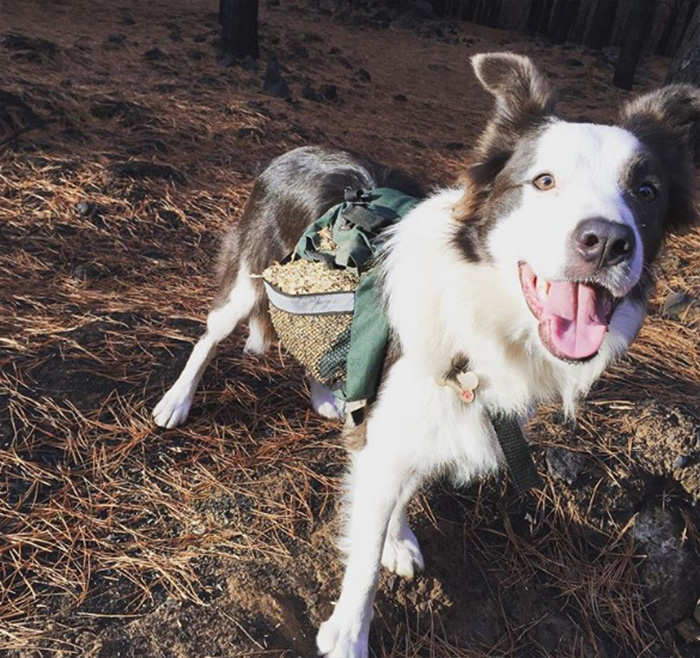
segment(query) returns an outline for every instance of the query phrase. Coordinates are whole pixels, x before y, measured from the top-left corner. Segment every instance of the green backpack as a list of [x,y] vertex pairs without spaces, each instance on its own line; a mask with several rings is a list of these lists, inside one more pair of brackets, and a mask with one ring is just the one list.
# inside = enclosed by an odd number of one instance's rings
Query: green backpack
[[[372,399],[376,393],[389,337],[389,327],[377,281],[376,258],[386,239],[386,230],[397,222],[419,203],[419,199],[392,189],[378,188],[368,192],[347,190],[344,202],[331,208],[304,231],[293,254],[276,268],[288,268],[287,275],[293,275],[292,268],[299,267],[299,259],[316,263],[311,269],[318,285],[304,281],[303,292],[287,292],[270,274],[271,267],[262,275],[270,304],[270,315],[281,342],[315,379],[331,390],[340,399],[349,402]],[[342,281],[336,290],[328,290],[328,283],[335,278]],[[315,291],[316,286],[324,292]]]

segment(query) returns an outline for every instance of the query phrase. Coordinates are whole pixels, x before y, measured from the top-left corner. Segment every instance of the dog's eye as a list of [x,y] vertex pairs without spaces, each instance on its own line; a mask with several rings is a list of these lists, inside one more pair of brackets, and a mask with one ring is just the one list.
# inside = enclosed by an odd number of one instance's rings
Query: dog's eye
[[648,202],[654,201],[658,195],[658,190],[652,183],[646,182],[640,185],[637,189],[637,197],[643,201]]
[[554,176],[548,173],[544,173],[536,177],[533,181],[533,185],[538,189],[542,191],[547,191],[556,188],[556,182]]

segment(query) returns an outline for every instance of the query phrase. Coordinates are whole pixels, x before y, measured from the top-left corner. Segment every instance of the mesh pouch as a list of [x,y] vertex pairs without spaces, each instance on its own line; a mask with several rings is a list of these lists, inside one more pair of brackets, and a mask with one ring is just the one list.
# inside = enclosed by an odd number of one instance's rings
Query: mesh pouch
[[[306,261],[295,260],[269,269],[262,275],[270,304],[269,312],[279,339],[288,350],[309,372],[316,380],[335,392],[343,390],[347,377],[347,363],[351,341],[351,333],[355,304],[355,290],[329,290],[329,288],[348,287],[347,273],[332,269],[324,263],[313,263],[317,280],[309,277],[308,266],[301,267]],[[296,293],[287,291],[295,284],[295,273],[299,270],[304,270],[303,279],[304,289],[311,292]],[[277,276],[283,268],[285,282],[281,283]],[[312,292],[315,287],[321,288],[324,292]]]

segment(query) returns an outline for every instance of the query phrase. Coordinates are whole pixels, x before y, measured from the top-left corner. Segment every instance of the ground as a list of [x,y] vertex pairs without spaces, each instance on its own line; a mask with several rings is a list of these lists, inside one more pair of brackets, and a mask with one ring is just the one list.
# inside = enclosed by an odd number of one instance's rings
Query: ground
[[[569,119],[613,121],[618,103],[631,95],[611,87],[613,51],[599,54],[577,47],[555,46],[517,34],[372,10],[352,12],[342,5],[269,0],[260,7],[261,61],[226,67],[217,64],[218,29],[214,1],[26,0],[3,5],[0,39],[0,429],[0,652],[13,658],[72,655],[98,657],[313,656],[315,629],[331,610],[342,572],[334,541],[344,459],[336,424],[311,415],[300,369],[277,348],[263,358],[242,358],[243,331],[224,346],[205,377],[187,425],[174,430],[158,430],[149,419],[151,409],[178,373],[201,329],[214,288],[211,276],[219,236],[227,223],[237,221],[256,172],[270,158],[300,144],[336,144],[367,152],[436,186],[451,183],[463,168],[492,103],[470,72],[470,54],[507,49],[532,55],[562,92],[561,110]],[[545,485],[542,491],[519,497],[506,478],[456,490],[441,482],[423,492],[411,507],[412,522],[423,549],[427,570],[412,583],[382,574],[370,641],[373,656],[655,657],[700,655],[693,613],[700,589],[700,479],[699,234],[673,239],[661,264],[648,322],[628,357],[603,379],[572,423],[552,408],[539,411],[529,430]],[[262,94],[265,66],[274,56],[292,94],[288,100]],[[649,57],[642,63],[635,92],[657,87],[669,62]]]

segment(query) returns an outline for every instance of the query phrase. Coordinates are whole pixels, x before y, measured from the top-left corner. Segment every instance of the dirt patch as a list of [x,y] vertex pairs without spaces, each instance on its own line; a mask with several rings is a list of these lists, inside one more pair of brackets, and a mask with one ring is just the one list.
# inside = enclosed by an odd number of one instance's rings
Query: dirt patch
[[[18,658],[41,656],[311,656],[315,629],[331,609],[343,573],[334,540],[344,458],[336,425],[311,416],[300,369],[275,350],[262,359],[241,358],[242,335],[224,347],[205,377],[187,426],[170,432],[154,428],[148,416],[155,402],[177,375],[200,331],[213,290],[210,278],[218,237],[227,223],[238,219],[256,172],[269,158],[302,144],[340,144],[404,168],[430,185],[446,185],[460,173],[492,103],[471,74],[468,57],[477,52],[507,49],[530,54],[562,90],[561,109],[569,119],[609,121],[626,93],[610,87],[611,67],[604,58],[584,48],[552,45],[517,34],[437,21],[418,13],[332,12],[330,3],[263,2],[260,25],[263,59],[227,67],[218,65],[218,25],[210,3],[177,1],[117,5],[101,0],[28,0],[3,6],[0,106],[0,345],[0,652]],[[673,241],[663,261],[649,320],[628,358],[605,377],[572,424],[545,408],[530,428],[545,489],[533,497],[519,498],[506,482],[492,481],[458,491],[438,485],[421,494],[410,513],[426,559],[426,573],[410,583],[382,574],[370,646],[375,656],[518,656],[597,657],[698,655],[675,629],[677,621],[690,619],[698,591],[700,464],[698,442],[700,385],[699,316],[678,300],[700,299],[700,238],[696,232]],[[661,84],[668,61],[649,57],[640,69],[639,90]],[[274,59],[275,87],[287,86],[283,99],[263,93],[268,63]]]

